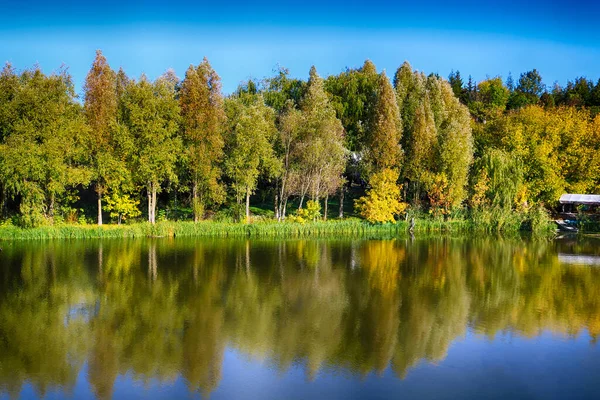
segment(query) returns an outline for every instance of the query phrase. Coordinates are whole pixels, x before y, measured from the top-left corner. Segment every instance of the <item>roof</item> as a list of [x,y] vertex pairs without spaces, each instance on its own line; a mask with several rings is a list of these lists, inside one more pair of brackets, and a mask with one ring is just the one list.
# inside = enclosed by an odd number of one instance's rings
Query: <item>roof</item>
[[600,195],[580,194],[563,194],[558,201],[562,204],[579,204],[596,205],[600,205]]

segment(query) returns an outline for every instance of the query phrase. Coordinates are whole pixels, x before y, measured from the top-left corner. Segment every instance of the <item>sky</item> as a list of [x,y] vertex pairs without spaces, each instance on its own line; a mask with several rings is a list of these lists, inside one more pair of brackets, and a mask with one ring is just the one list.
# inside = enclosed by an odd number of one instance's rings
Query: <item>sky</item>
[[198,65],[205,55],[221,77],[224,93],[231,93],[242,82],[250,78],[260,79],[271,75],[278,66],[289,68],[291,76],[305,79],[312,64],[323,77],[358,67],[368,58],[391,77],[404,61],[408,61],[414,69],[447,77],[452,70],[459,70],[464,80],[470,75],[477,81],[496,76],[506,77],[510,71],[516,81],[520,73],[536,68],[548,86],[583,76],[596,80],[600,77],[600,31],[595,24],[600,11],[600,1],[514,1],[418,1],[314,1],[217,1],[207,2],[106,0],[99,2],[65,0],[59,1],[0,1],[0,62],[9,62],[20,71],[38,64],[47,74],[67,66],[73,78],[77,92],[81,93],[84,80],[94,58],[96,49],[101,49],[114,69],[122,67],[129,76],[138,77],[143,73],[154,79],[171,67],[181,79],[190,64]]

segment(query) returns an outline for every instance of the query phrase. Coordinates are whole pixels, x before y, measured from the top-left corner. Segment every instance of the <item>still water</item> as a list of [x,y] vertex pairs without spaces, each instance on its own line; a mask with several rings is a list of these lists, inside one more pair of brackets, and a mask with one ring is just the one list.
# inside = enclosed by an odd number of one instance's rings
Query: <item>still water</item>
[[201,240],[169,239],[3,243],[0,255],[0,398],[178,398],[247,399],[528,398],[600,398],[600,273],[600,239],[533,241],[472,238],[369,240]]

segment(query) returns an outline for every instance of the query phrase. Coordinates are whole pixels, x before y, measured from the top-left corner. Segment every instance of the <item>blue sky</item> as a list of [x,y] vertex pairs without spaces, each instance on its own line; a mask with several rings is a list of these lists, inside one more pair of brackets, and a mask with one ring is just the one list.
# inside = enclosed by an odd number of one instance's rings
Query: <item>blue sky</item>
[[277,65],[289,68],[292,76],[305,78],[311,65],[315,65],[321,75],[336,74],[348,67],[359,67],[367,57],[391,75],[405,59],[416,69],[448,76],[451,70],[460,70],[465,79],[470,73],[477,81],[498,74],[505,78],[510,70],[516,80],[521,72],[537,67],[548,86],[557,81],[562,84],[578,76],[586,76],[595,80],[600,77],[600,31],[595,25],[600,9],[600,2],[548,1],[532,0],[525,4],[515,1],[396,1],[294,1],[240,2],[114,1],[92,2],[65,0],[59,2],[15,1],[0,0],[0,62],[10,61],[18,70],[28,68],[37,63],[48,73],[68,65],[79,93],[97,48],[102,50],[113,68],[123,67],[130,76],[137,77],[143,72],[153,79],[171,67],[181,78],[189,64],[198,64],[206,55],[222,78],[224,92],[229,93],[244,79],[269,76]]

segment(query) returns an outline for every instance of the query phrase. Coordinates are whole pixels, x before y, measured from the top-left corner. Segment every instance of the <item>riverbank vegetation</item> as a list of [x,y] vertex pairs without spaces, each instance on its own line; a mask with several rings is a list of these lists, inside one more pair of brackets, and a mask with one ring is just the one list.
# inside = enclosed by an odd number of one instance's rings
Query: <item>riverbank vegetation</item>
[[[230,227],[227,232],[305,230],[321,230],[304,226],[334,218],[360,217],[371,223],[393,223],[386,229],[395,230],[416,215],[421,224],[452,226],[456,220],[470,229],[488,231],[547,230],[549,215],[563,192],[600,193],[600,84],[580,77],[564,86],[546,87],[536,69],[522,74],[516,83],[496,77],[464,84],[459,72],[452,72],[448,79],[414,70],[406,61],[390,78],[367,60],[364,65],[323,79],[312,66],[308,80],[295,79],[283,68],[265,79],[246,81],[231,95],[223,96],[219,77],[207,59],[188,68],[182,80],[171,69],[153,81],[144,75],[134,80],[121,69],[116,73],[99,50],[85,81],[83,96],[78,96],[66,69],[47,75],[37,67],[19,72],[7,63],[0,75],[0,213],[5,225],[32,228],[51,236],[61,236],[65,230],[84,236],[153,230],[157,221],[213,221],[192,229],[190,224],[172,225],[183,231],[219,231],[236,222],[261,220],[260,228]],[[108,217],[113,224],[135,225],[99,231],[88,224],[104,225]],[[362,221],[324,225],[329,229],[366,226]],[[13,226],[1,230],[14,233]]]

